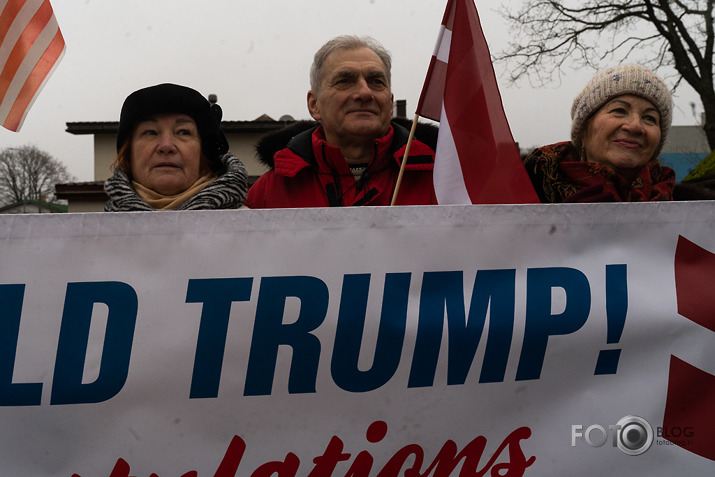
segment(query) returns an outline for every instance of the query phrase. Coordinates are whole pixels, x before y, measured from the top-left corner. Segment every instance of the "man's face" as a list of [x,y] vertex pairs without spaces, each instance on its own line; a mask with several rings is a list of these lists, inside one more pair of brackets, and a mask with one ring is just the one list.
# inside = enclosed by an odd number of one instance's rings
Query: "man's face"
[[322,123],[328,143],[337,147],[357,143],[371,142],[385,135],[388,131],[393,110],[393,99],[385,67],[378,55],[368,48],[360,48],[348,50],[338,50],[330,54],[325,60],[320,87],[318,93],[308,92],[308,107],[312,117]]

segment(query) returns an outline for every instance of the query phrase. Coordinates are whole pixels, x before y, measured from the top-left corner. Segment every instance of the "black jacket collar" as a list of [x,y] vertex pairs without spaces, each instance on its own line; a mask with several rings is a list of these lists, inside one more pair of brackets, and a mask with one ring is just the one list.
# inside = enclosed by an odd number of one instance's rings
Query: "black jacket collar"
[[[317,121],[303,120],[280,129],[266,134],[259,139],[255,147],[259,161],[273,168],[273,157],[275,153],[287,147],[307,162],[312,163],[313,152],[310,137],[319,124]],[[409,137],[409,131],[412,126],[412,121],[402,118],[393,118],[392,125],[394,130],[393,151],[396,151],[406,143]],[[429,146],[434,150],[436,146],[438,133],[438,127],[431,124],[418,122],[415,134],[415,138]]]

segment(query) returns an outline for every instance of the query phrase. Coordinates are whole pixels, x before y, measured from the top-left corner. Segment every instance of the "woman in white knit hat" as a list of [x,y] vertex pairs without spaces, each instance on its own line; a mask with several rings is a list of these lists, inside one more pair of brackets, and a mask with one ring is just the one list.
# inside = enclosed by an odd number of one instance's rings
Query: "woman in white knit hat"
[[571,112],[572,121],[571,141],[559,143],[538,148],[523,161],[541,202],[553,203],[566,202],[632,202],[672,200],[676,174],[672,169],[662,166],[657,159],[669,132],[672,119],[672,101],[670,92],[664,82],[652,72],[640,66],[623,65],[607,69],[596,74],[581,93],[574,100]]

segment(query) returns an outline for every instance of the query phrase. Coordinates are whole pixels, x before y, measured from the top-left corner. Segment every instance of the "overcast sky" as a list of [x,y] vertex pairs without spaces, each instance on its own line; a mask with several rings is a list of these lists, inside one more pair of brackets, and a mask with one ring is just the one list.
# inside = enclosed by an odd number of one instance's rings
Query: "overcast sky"
[[[413,117],[447,0],[52,0],[54,11],[67,45],[65,55],[32,107],[19,134],[0,128],[0,147],[34,144],[62,161],[80,182],[94,179],[92,136],[74,136],[65,131],[67,122],[98,121],[117,121],[124,98],[136,89],[166,81],[191,86],[205,95],[216,93],[226,120],[253,120],[265,113],[275,119],[287,113],[297,119],[309,118],[306,105],[309,68],[314,52],[328,39],[341,34],[373,35],[393,54],[393,92],[396,99],[406,99],[408,116]],[[505,110],[515,140],[523,147],[536,146],[568,139],[571,102],[592,75],[593,71],[568,72],[562,83],[532,90],[527,83],[511,85],[505,81],[504,65],[496,64],[496,71]],[[505,48],[510,37],[505,22],[496,11],[502,0],[475,0],[486,38],[493,55]],[[695,101],[701,111],[700,102],[690,88],[685,87],[675,96],[674,124],[696,124],[690,103]],[[506,0],[510,6],[517,6],[520,0]]]

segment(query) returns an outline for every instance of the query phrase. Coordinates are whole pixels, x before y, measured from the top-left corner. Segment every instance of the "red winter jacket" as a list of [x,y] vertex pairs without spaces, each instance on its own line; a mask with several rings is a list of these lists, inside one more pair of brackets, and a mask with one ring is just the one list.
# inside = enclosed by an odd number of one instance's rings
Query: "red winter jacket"
[[[321,128],[313,123],[303,123],[292,128],[309,128],[292,137],[284,147],[268,158],[270,146],[262,152],[260,143],[257,150],[262,159],[272,165],[272,169],[262,175],[249,191],[245,205],[251,208],[288,208],[340,206],[384,206],[390,204],[409,132],[403,127],[394,122],[386,136],[375,141],[375,154],[358,182],[338,149],[326,143]],[[428,205],[437,203],[432,182],[434,159],[434,150],[418,140],[413,140],[397,200],[396,205]]]

